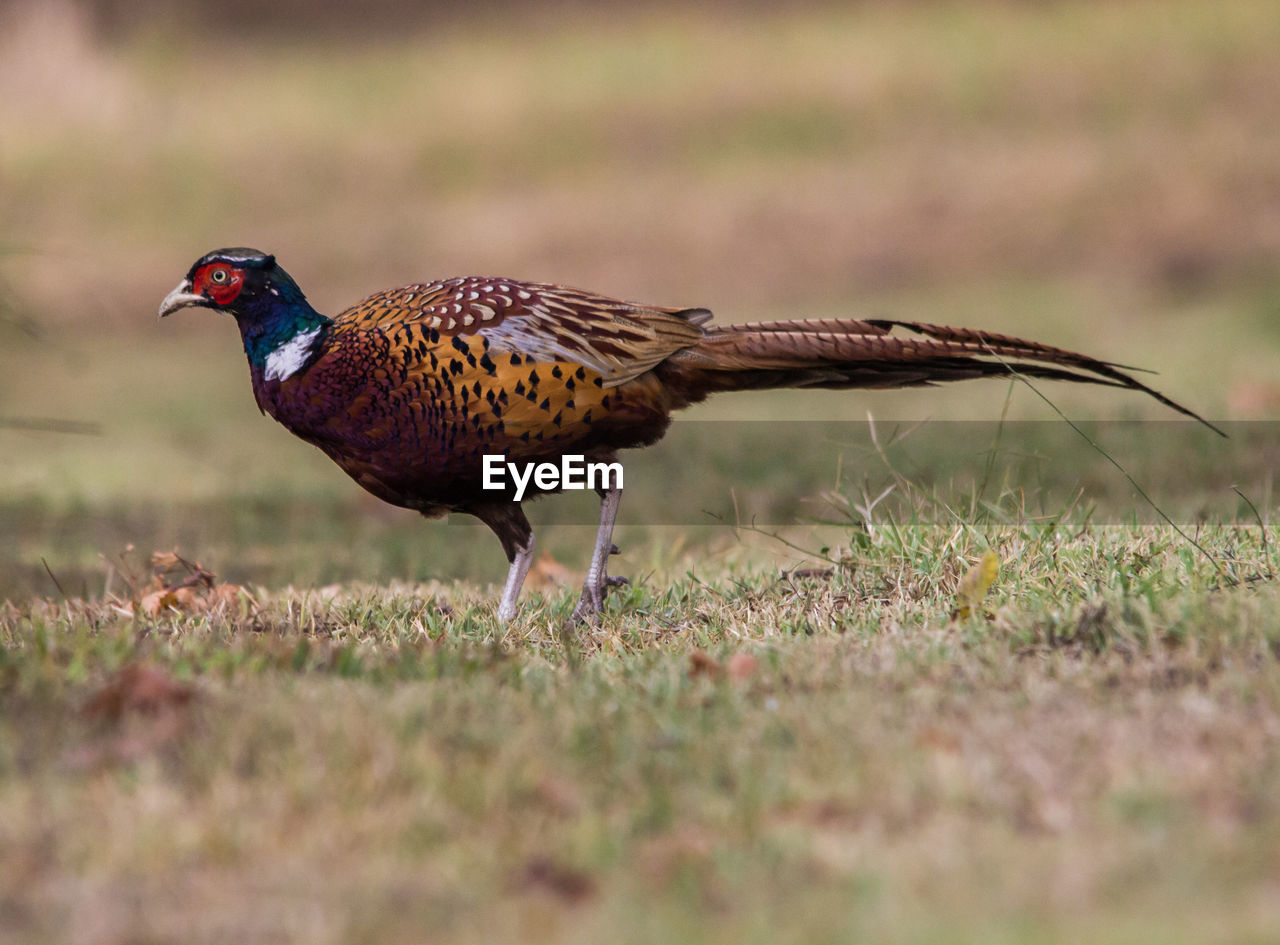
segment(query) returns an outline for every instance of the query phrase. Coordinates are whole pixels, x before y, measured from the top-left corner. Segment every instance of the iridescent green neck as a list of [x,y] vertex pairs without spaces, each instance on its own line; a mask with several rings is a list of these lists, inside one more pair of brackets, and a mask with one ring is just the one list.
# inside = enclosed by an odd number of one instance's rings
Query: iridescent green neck
[[295,284],[281,271],[272,281],[269,289],[250,303],[239,308],[235,313],[241,333],[245,351],[255,376],[281,380],[300,369],[310,358],[323,337],[323,330],[332,321],[317,312],[307,301]]

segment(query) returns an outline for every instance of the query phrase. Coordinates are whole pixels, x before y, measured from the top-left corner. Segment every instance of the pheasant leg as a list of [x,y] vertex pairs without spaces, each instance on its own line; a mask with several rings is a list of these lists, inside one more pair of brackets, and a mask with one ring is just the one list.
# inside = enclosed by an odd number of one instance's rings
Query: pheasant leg
[[591,560],[584,583],[581,597],[573,613],[573,620],[588,621],[595,619],[602,609],[608,589],[628,583],[627,578],[607,576],[607,562],[610,555],[618,552],[611,539],[620,503],[621,489],[614,486],[603,493],[599,526]]
[[497,612],[497,621],[505,623],[516,615],[517,601],[533,559],[535,544],[535,536],[530,532],[525,542],[518,548],[512,561]]

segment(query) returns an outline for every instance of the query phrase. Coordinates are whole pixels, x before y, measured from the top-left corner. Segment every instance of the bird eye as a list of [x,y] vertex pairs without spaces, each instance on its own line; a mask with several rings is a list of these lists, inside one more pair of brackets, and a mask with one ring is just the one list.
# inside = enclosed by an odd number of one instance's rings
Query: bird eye
[[218,285],[225,284],[229,278],[229,273],[224,269],[216,269],[211,272],[209,277],[211,282]]

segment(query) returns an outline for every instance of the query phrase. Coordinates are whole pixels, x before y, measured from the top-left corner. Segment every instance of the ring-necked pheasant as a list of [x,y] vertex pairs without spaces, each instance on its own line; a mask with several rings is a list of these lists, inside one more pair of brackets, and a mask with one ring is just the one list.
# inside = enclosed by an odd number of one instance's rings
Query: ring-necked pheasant
[[[664,435],[671,413],[721,391],[774,388],[893,388],[1012,373],[1134,389],[1206,425],[1204,419],[1104,361],[1010,336],[922,323],[884,320],[813,319],[717,326],[709,310],[665,308],[622,301],[564,287],[498,278],[464,277],[380,291],[331,319],[317,312],[273,256],[250,249],[221,249],[200,258],[160,306],[161,317],[193,305],[230,312],[239,324],[258,406],[298,436],[320,448],[365,489],[387,502],[435,517],[454,511],[474,515],[495,531],[511,564],[497,616],[510,619],[535,550],[531,526],[512,494],[482,489],[483,456],[501,453],[515,463],[558,462],[563,454],[582,454],[591,462],[614,462],[617,450],[651,444]],[[608,586],[621,582],[606,571],[621,490],[603,489],[598,535],[575,616],[586,618],[599,612]]]

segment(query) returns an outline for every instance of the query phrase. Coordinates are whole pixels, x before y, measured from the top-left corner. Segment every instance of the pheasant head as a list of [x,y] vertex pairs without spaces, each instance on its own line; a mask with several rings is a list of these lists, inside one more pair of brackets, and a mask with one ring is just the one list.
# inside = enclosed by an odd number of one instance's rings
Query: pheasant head
[[291,277],[276,262],[273,256],[250,248],[228,248],[208,253],[195,262],[184,279],[162,302],[159,313],[162,318],[184,308],[201,307],[228,312],[236,319],[255,380],[283,380],[303,367],[318,348],[325,328],[331,321],[316,311]]

